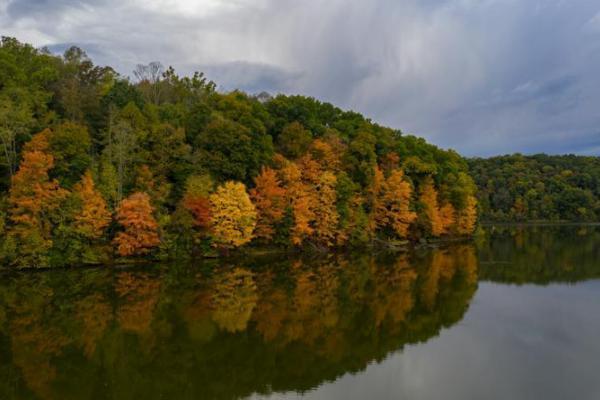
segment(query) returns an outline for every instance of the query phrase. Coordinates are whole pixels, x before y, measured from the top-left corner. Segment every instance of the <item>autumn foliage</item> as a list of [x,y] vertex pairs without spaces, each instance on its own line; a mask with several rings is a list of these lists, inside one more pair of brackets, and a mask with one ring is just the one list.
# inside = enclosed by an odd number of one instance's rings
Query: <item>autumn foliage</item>
[[263,238],[268,240],[272,239],[274,232],[274,225],[278,223],[283,217],[285,213],[285,200],[286,190],[283,188],[275,170],[265,167],[261,170],[261,174],[254,179],[255,186],[250,192],[251,198],[256,208],[257,214],[257,223],[255,233],[256,237]]
[[212,213],[211,226],[211,232],[215,246],[223,248],[233,248],[238,247],[252,240],[257,216],[255,206],[251,201],[246,191],[245,185],[238,182],[229,181],[217,188],[216,192],[210,195],[210,200]]
[[159,245],[160,241],[158,234],[158,225],[153,215],[153,208],[150,203],[150,197],[145,193],[137,191],[122,201],[117,211],[117,220],[125,230],[118,233],[114,241],[117,247],[118,254],[122,256],[141,255],[146,253]]
[[74,193],[80,200],[82,204],[82,209],[75,215],[75,228],[78,233],[87,238],[92,239],[96,239],[102,237],[105,229],[111,221],[111,214],[107,207],[106,202],[95,188],[94,182],[90,171],[87,171],[80,182],[74,186]]
[[445,226],[441,211],[438,205],[438,194],[436,188],[435,190],[433,179],[430,177],[426,177],[422,185],[420,192],[420,199],[429,223],[431,235],[436,237],[441,235],[445,230]]
[[36,135],[24,148],[23,159],[17,172],[13,177],[8,201],[10,207],[9,211],[12,224],[9,234],[16,243],[18,256],[15,262],[20,266],[45,266],[47,262],[45,255],[46,251],[52,246],[51,227],[51,222],[47,217],[60,206],[60,201],[67,197],[67,191],[61,188],[56,180],[49,178],[48,173],[55,163],[52,155],[48,153],[50,131],[46,130]]
[[[0,39],[0,56],[9,72],[0,86],[0,261],[6,265],[46,267],[109,262],[111,256],[179,257],[214,256],[245,245],[273,245],[322,251],[335,247],[393,246],[450,235],[470,236],[475,229],[478,215],[476,188],[469,174],[468,163],[457,152],[442,150],[420,138],[375,123],[363,116],[305,96],[252,96],[240,91],[222,93],[200,73],[188,77],[178,76],[172,68],[165,71],[159,63],[137,67],[137,84],[122,78],[109,67],[96,67],[82,49],[70,48],[63,57],[51,55],[10,38]],[[532,190],[508,196],[484,196],[483,210],[497,200],[509,207],[512,216],[526,217],[543,205],[544,214],[556,215],[556,206],[587,219],[599,213],[590,192],[568,194],[579,206],[552,203],[538,184]],[[571,172],[562,171],[559,182],[572,181]],[[37,127],[50,127],[35,135]]]
[[468,196],[466,200],[466,206],[461,211],[457,213],[456,222],[456,230],[458,234],[463,235],[468,235],[472,233],[475,228],[477,220],[477,201],[474,196]]
[[386,228],[390,229],[400,238],[406,238],[410,224],[415,220],[417,216],[415,212],[410,209],[410,202],[412,193],[412,189],[409,183],[405,180],[403,171],[398,169],[392,171],[388,177],[384,179],[383,172],[377,167],[375,171],[374,185],[371,191],[373,208],[372,213],[373,214],[371,226],[372,229]]

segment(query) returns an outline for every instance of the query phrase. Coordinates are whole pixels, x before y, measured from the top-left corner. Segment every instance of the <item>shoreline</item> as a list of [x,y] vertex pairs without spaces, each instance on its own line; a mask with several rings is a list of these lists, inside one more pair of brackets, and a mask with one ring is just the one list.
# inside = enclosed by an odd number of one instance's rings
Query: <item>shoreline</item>
[[22,272],[63,271],[77,269],[87,269],[110,268],[115,270],[164,264],[176,262],[191,263],[195,261],[206,263],[217,262],[230,263],[240,259],[249,258],[256,259],[280,256],[285,257],[309,257],[336,255],[348,255],[358,251],[365,251],[374,255],[383,254],[405,253],[407,252],[440,248],[462,243],[471,242],[475,239],[476,235],[465,237],[463,236],[422,240],[418,241],[398,240],[392,241],[378,240],[362,247],[333,247],[329,248],[323,247],[306,246],[299,248],[289,248],[262,246],[251,247],[233,250],[227,254],[216,255],[213,253],[176,259],[177,258],[137,259],[123,260],[115,259],[111,262],[54,267],[14,267],[0,266],[0,273]]
[[479,223],[481,227],[493,226],[600,226],[600,222],[587,222],[565,221],[516,221],[512,222],[490,221],[483,221]]

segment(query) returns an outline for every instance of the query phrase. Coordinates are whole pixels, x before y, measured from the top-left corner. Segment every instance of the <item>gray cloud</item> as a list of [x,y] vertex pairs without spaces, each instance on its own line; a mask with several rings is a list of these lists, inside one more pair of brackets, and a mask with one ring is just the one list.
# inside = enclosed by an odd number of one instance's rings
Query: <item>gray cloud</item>
[[288,92],[293,89],[295,82],[303,76],[299,73],[294,73],[272,65],[252,63],[241,61],[208,65],[194,65],[186,67],[185,69],[198,69],[204,72],[208,77],[219,85],[217,89],[227,91],[238,89],[253,93],[258,93],[265,91],[272,93]]
[[269,0],[203,1],[147,0],[60,0],[56,1],[0,0],[0,22],[3,32],[38,45],[81,44],[98,63],[112,65],[127,75],[136,63],[157,60],[170,64],[183,74],[202,69],[224,89],[239,88],[253,92],[267,91],[310,95],[366,114],[374,120],[424,137],[442,147],[452,147],[468,155],[488,155],[513,151],[598,154],[600,123],[600,75],[596,72],[600,61],[600,5],[590,0],[429,0],[319,1]]

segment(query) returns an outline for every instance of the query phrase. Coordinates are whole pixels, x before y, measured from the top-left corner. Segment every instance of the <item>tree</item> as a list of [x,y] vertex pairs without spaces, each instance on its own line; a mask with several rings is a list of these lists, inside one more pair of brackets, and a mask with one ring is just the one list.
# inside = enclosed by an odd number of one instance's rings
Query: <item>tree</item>
[[444,231],[444,224],[440,214],[440,210],[438,206],[438,194],[431,176],[427,176],[421,185],[419,199],[424,209],[430,229],[431,235],[436,237],[441,235]]
[[331,171],[326,171],[320,175],[316,188],[315,198],[317,199],[314,212],[315,214],[314,235],[317,242],[326,246],[332,246],[336,244],[337,230],[338,229],[339,215],[336,207],[337,195],[335,188],[337,180],[335,175]]
[[137,168],[134,190],[139,192],[143,192],[149,195],[153,205],[162,211],[164,206],[167,201],[171,189],[171,185],[165,177],[155,177],[154,171],[148,165],[144,164]]
[[20,266],[44,267],[48,265],[47,251],[52,245],[51,231],[52,227],[51,215],[59,206],[61,201],[66,197],[68,192],[60,187],[57,181],[49,178],[48,173],[55,163],[52,155],[48,153],[50,131],[46,130],[34,136],[24,149],[23,158],[19,169],[13,177],[9,196],[10,218],[12,225],[8,233],[10,238],[15,241],[17,252],[15,263]]
[[369,210],[368,221],[369,232],[372,236],[381,227],[385,227],[388,222],[387,213],[383,199],[384,194],[387,189],[384,173],[378,166],[374,170],[373,176],[366,191],[366,202],[367,210]]
[[162,80],[164,72],[164,67],[160,62],[154,61],[146,65],[138,64],[133,72],[135,77],[138,79],[138,86],[145,98],[145,100],[156,105],[160,104],[162,98],[163,90]]
[[284,127],[277,140],[278,149],[282,154],[291,159],[295,159],[305,154],[312,141],[312,134],[307,130],[298,122],[292,122]]
[[53,266],[71,266],[86,263],[99,263],[106,260],[109,254],[106,248],[101,246],[105,230],[111,220],[111,214],[108,210],[105,201],[95,187],[91,173],[88,169],[79,182],[75,184],[71,193],[61,204],[60,210],[57,211],[57,223],[53,230],[53,246],[49,253],[50,261]]
[[450,232],[456,221],[456,212],[454,206],[449,202],[445,202],[440,209],[439,215],[443,229],[441,232],[445,234]]
[[84,50],[74,46],[66,50],[60,64],[58,81],[54,88],[58,111],[68,119],[82,123],[86,123],[88,127],[95,131],[99,128],[102,110],[100,101],[103,93],[112,83],[116,75],[112,68],[95,66]]
[[376,138],[370,133],[362,130],[349,144],[348,151],[344,156],[346,167],[354,181],[365,187],[371,184],[375,172],[377,160],[377,155],[375,150],[376,142]]
[[302,165],[283,159],[280,171],[283,183],[286,189],[286,206],[290,208],[293,218],[293,223],[290,229],[290,236],[292,244],[296,245],[300,245],[304,240],[312,235],[314,231],[314,226],[315,214],[314,209],[316,201],[315,197],[315,193],[305,180],[307,170],[314,168],[315,164],[310,161],[310,157],[304,159]]
[[55,160],[55,166],[53,170],[53,175],[57,177],[63,186],[70,188],[75,184],[89,167],[92,160],[90,155],[91,145],[91,139],[86,127],[70,122],[66,122],[53,129],[53,133],[50,137],[50,148]]
[[325,139],[316,139],[310,144],[309,151],[312,158],[318,162],[323,170],[328,170],[332,172],[337,173],[341,171],[341,155],[345,152],[346,147],[337,136],[329,136]]
[[120,202],[123,197],[124,189],[124,185],[128,175],[128,166],[132,163],[133,155],[137,145],[137,138],[134,130],[130,123],[124,120],[120,120],[113,126],[109,127],[108,135],[109,143],[106,149],[110,161],[115,163],[117,175],[117,202]]
[[256,237],[270,241],[275,231],[274,226],[285,216],[285,200],[286,190],[283,188],[275,170],[264,166],[260,174],[254,179],[255,187],[249,192],[257,211],[257,223],[255,233]]
[[209,175],[193,175],[187,178],[186,189],[182,202],[183,207],[189,211],[192,214],[194,222],[194,226],[203,230],[208,229],[210,225],[211,217],[211,206],[209,198],[210,193],[212,193],[214,187],[214,183]]
[[122,201],[117,211],[117,221],[123,226],[124,231],[118,233],[114,241],[119,255],[123,256],[142,255],[147,253],[160,244],[160,239],[158,235],[158,225],[153,215],[154,210],[150,203],[150,198],[146,193],[140,192],[135,192],[127,198]]
[[107,201],[112,209],[116,208],[119,201],[118,198],[118,175],[114,166],[110,161],[105,152],[100,158],[97,171],[98,181],[98,190]]
[[203,169],[209,171],[216,180],[226,180],[231,179],[246,182],[260,172],[261,166],[267,164],[274,154],[270,136],[255,132],[240,123],[221,117],[214,117],[205,129],[196,139],[195,159]]
[[239,182],[229,181],[217,188],[216,192],[210,195],[210,200],[212,212],[211,231],[214,243],[214,245],[226,249],[238,247],[252,240],[257,216],[255,207],[252,203],[246,191],[245,185]]
[[138,146],[137,161],[146,164],[151,170],[155,180],[159,183],[172,183],[177,186],[182,185],[192,169],[191,160],[191,146],[185,142],[185,131],[181,128],[176,128],[170,124],[165,123],[157,124],[153,123],[148,131],[147,129],[138,141]]
[[25,102],[18,103],[7,96],[0,96],[0,143],[2,146],[2,151],[7,168],[9,177],[13,176],[16,170],[18,158],[17,154],[18,148],[18,138],[26,135],[34,120],[30,106]]
[[187,210],[192,214],[194,226],[201,229],[206,229],[210,226],[211,218],[211,205],[210,201],[207,197],[199,196],[186,195],[182,201],[183,207]]
[[181,200],[177,205],[174,212],[170,216],[167,232],[172,237],[168,242],[169,248],[179,256],[184,256],[197,254],[198,250],[205,251],[209,249],[210,243],[210,239],[209,235],[210,231],[212,215],[211,204],[209,198],[210,193],[212,193],[214,187],[214,183],[209,175],[203,174],[199,175],[192,175],[188,177],[185,187],[185,191]]
[[88,169],[79,183],[74,186],[73,191],[74,195],[78,198],[81,203],[81,210],[76,214],[74,223],[76,232],[91,242],[103,236],[104,230],[111,221],[111,214],[108,209],[105,201],[95,187],[91,173]]
[[468,235],[472,234],[475,228],[477,220],[477,201],[474,196],[467,196],[466,204],[464,208],[458,211],[456,221],[456,229],[458,234],[463,235]]
[[394,170],[386,180],[387,190],[384,195],[383,199],[387,212],[388,222],[396,234],[400,237],[406,237],[408,232],[408,227],[416,218],[416,213],[410,210],[410,202],[412,190],[410,184],[404,180],[404,175],[402,170]]
[[410,202],[412,191],[410,184],[404,180],[404,174],[402,170],[398,169],[392,171],[389,177],[382,182],[382,173],[378,167],[375,169],[375,176],[374,180],[377,186],[374,194],[375,198],[375,204],[373,210],[375,223],[378,228],[389,228],[397,236],[401,238],[406,238],[410,224],[416,219],[416,213],[410,210]]

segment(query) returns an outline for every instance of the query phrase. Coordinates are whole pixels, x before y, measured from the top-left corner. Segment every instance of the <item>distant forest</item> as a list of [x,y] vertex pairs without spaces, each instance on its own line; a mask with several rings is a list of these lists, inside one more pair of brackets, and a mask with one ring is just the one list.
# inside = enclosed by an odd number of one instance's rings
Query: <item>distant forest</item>
[[508,156],[494,157],[486,159],[477,158],[468,160],[470,172],[478,187],[478,197],[482,221],[567,221],[598,222],[600,217],[600,157],[590,157],[570,155],[556,156],[541,154],[529,156],[516,154]]
[[356,112],[343,111],[333,105],[302,96],[252,96],[239,91],[222,93],[201,73],[184,77],[156,62],[137,66],[131,79],[118,75],[112,68],[96,66],[83,50],[73,46],[60,57],[5,36],[0,43],[0,226],[2,265],[38,267],[103,263],[130,258],[162,259],[225,253],[242,246],[310,247],[318,250],[471,235],[477,223],[476,186],[469,175],[467,162],[456,152],[442,150],[418,138],[374,123]]

